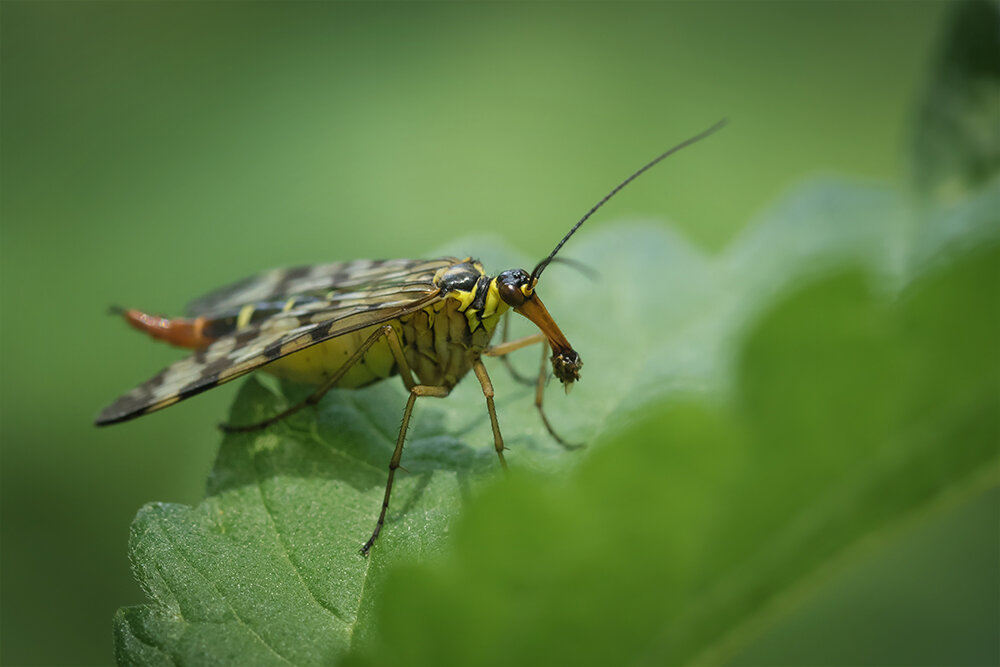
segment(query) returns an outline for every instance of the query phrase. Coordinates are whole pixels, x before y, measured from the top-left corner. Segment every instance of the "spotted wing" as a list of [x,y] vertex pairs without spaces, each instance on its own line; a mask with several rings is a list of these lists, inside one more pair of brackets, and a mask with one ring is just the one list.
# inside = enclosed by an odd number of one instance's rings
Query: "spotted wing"
[[[409,263],[404,274],[394,271],[382,275],[382,279],[364,284],[353,283],[346,287],[327,285],[328,298],[320,301],[305,301],[302,305],[221,337],[205,348],[169,366],[151,379],[118,399],[97,416],[96,425],[104,425],[125,421],[163,408],[246,374],[270,362],[329,339],[385,322],[419,310],[442,298],[442,293],[433,280],[436,272],[457,260],[444,259]],[[229,297],[221,297],[214,301],[213,309],[230,307]],[[269,291],[263,298],[274,298],[279,295]],[[253,288],[248,283],[244,293],[250,293]]]
[[382,260],[365,260],[277,269],[242,280],[208,294],[188,304],[185,310],[189,315],[198,316],[241,307],[245,305],[287,298],[293,296],[327,298],[354,291],[364,292],[374,287],[390,288],[396,285],[405,286],[428,272],[460,262],[455,258],[443,258],[435,260],[412,260],[404,259]]

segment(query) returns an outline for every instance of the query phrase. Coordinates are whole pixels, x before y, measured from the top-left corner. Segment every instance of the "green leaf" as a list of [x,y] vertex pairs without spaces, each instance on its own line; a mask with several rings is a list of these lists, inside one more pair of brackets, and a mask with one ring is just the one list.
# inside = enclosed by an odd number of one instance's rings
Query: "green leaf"
[[877,289],[869,272],[848,268],[811,282],[783,299],[757,322],[741,346],[735,391],[728,402],[676,397],[647,408],[641,420],[600,443],[574,474],[564,478],[522,478],[493,487],[466,513],[456,531],[454,551],[441,561],[399,569],[386,585],[381,610],[381,640],[365,658],[377,664],[716,664],[730,658],[747,631],[853,545],[891,531],[951,495],[974,493],[997,483],[1000,377],[995,345],[1000,336],[1000,308],[992,287],[1000,283],[1000,246],[989,246],[920,277],[897,296]]
[[[316,413],[302,413],[262,433],[224,437],[204,501],[195,507],[155,504],[142,508],[132,527],[129,556],[150,603],[120,611],[115,622],[117,659],[121,664],[328,664],[340,658],[395,664],[675,661],[727,654],[727,637],[752,624],[770,602],[873,531],[885,530],[950,489],[965,488],[995,466],[995,447],[983,447],[991,427],[983,402],[996,399],[996,369],[981,373],[997,331],[996,307],[984,285],[996,285],[997,258],[969,250],[993,246],[1000,230],[1000,187],[954,205],[921,212],[891,191],[833,182],[809,184],[759,219],[727,252],[710,259],[659,225],[622,223],[574,240],[571,255],[601,271],[596,283],[555,264],[539,291],[586,363],[582,381],[568,398],[550,388],[546,404],[558,431],[590,445],[584,452],[566,452],[550,440],[533,410],[531,390],[514,384],[498,365],[493,374],[513,474],[500,480],[482,396],[476,382],[465,381],[448,399],[418,402],[385,530],[367,560],[357,553],[377,517],[405,395],[396,383],[329,393]],[[276,390],[253,378],[241,390],[230,419],[239,424],[261,418],[302,397],[304,388]],[[496,244],[482,244],[493,269],[522,264]],[[525,373],[540,360],[527,351],[514,360]]]
[[953,200],[997,177],[1000,172],[1000,3],[995,0],[967,0],[954,4],[939,55],[919,106],[912,148],[911,169],[915,185],[922,195]]
[[[410,473],[397,486],[390,518],[391,526],[370,559],[359,556],[358,549],[374,525],[402,404],[400,392],[387,385],[355,394],[345,391],[323,405],[320,415],[295,420],[261,434],[225,437],[204,501],[195,508],[158,504],[143,507],[133,525],[130,543],[133,566],[153,605],[122,610],[116,624],[119,662],[144,663],[154,655],[175,663],[266,664],[322,664],[342,653],[365,630],[372,594],[386,567],[398,559],[411,560],[438,549],[463,486],[478,476],[491,452],[471,450],[426,418],[416,425],[405,465]],[[231,415],[235,423],[244,423],[276,409],[277,397],[255,379],[244,385]]]

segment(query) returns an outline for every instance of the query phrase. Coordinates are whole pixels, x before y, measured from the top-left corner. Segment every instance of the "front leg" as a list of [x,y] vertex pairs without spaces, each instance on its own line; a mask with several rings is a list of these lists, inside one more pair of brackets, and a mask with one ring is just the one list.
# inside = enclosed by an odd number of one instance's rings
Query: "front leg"
[[[541,343],[542,347],[541,367],[536,380],[529,383],[536,387],[534,404],[546,429],[556,442],[567,450],[578,449],[583,445],[567,442],[555,432],[544,411],[543,405],[544,389],[547,376],[549,346],[544,334],[538,333],[512,341],[504,341],[485,350],[484,355],[492,357],[498,357],[506,362],[509,354],[515,351],[531,345]],[[521,377],[508,364],[514,379],[520,381]],[[492,392],[488,399],[488,406],[492,404]],[[498,427],[495,427],[495,437],[499,432]],[[476,370],[477,378],[481,374]],[[490,384],[490,393],[493,386]],[[487,388],[484,384],[484,393]],[[479,382],[483,382],[481,376]],[[490,382],[487,376],[486,381]]]
[[491,422],[494,438],[496,451],[503,469],[507,471],[507,465],[503,453],[504,449],[504,445],[496,413],[494,401],[494,390],[486,369],[480,358],[477,357],[473,363],[473,370],[481,385],[487,403],[487,407]]

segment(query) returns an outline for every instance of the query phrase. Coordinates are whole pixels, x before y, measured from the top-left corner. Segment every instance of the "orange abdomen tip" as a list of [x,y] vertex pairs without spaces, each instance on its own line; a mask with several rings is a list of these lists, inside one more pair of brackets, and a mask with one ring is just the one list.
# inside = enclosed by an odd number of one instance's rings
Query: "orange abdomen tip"
[[135,309],[114,309],[114,312],[119,312],[132,327],[149,335],[155,339],[164,341],[179,347],[198,349],[208,346],[214,339],[209,337],[204,334],[206,320],[203,316],[194,319],[184,318],[166,318],[150,315]]

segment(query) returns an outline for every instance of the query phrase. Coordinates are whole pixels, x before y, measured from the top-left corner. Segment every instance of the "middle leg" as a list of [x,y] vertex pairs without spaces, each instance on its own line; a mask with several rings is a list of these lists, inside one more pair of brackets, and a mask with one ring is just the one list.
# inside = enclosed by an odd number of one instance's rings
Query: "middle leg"
[[384,524],[386,515],[390,500],[395,473],[399,467],[407,430],[415,402],[418,397],[427,396],[442,398],[448,396],[451,388],[443,386],[415,385],[410,388],[410,394],[404,412],[394,451],[389,464],[389,471],[383,501],[378,519],[374,530],[371,536],[361,548],[361,554],[366,557],[378,537]]

